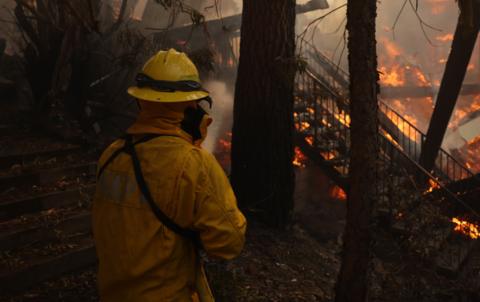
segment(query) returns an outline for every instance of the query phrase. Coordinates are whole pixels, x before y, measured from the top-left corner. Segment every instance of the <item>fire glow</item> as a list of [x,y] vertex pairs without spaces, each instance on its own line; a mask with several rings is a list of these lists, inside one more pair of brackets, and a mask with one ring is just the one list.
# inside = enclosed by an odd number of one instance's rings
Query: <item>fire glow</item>
[[314,137],[312,136],[307,136],[306,138],[305,136],[305,141],[311,146],[313,146],[314,142]]
[[330,190],[330,197],[334,198],[334,199],[342,201],[346,201],[347,199],[347,195],[346,193],[341,187],[337,186],[333,186]]
[[444,42],[448,42],[453,41],[453,34],[449,33],[447,34],[443,34],[445,35],[438,36],[435,38],[437,41]]
[[379,72],[380,70],[380,81],[383,85],[388,86],[395,87],[404,86],[405,84],[404,74],[401,69],[397,66],[388,67],[384,66],[381,66]]
[[[400,97],[393,94],[383,96],[388,105],[392,107],[401,117],[410,123],[406,123],[395,114],[387,111],[386,114],[398,128],[402,134],[413,142],[420,143],[421,136],[413,126],[426,134],[435,104],[434,99],[439,88],[444,66],[447,61],[454,36],[450,31],[433,36],[437,46],[434,52],[426,47],[426,56],[412,54],[408,48],[404,48],[395,41],[386,37],[379,37],[379,65],[380,83],[382,87],[395,88],[389,91],[403,93],[410,91],[430,91],[432,96],[424,96]],[[450,138],[445,140],[442,147],[458,161],[474,173],[480,172],[480,135],[475,138],[471,137],[480,132],[475,130],[470,122],[478,116],[475,112],[480,112],[480,94],[472,96],[468,95],[460,96],[450,122],[448,136],[450,132],[455,133]],[[478,64],[469,63],[467,70],[466,84],[473,84],[480,74]],[[438,8],[447,6],[448,1],[440,0],[427,0],[430,12],[434,11]],[[387,137],[388,140],[393,141],[393,137]],[[403,140],[402,136],[396,139]]]
[[437,181],[433,180],[434,179],[430,179],[428,180],[429,184],[429,188],[423,193],[427,194],[433,192],[435,190],[440,188],[440,186]]
[[306,167],[306,164],[307,158],[300,149],[299,147],[295,147],[294,152],[294,160],[293,158],[292,164],[296,167],[302,168]]
[[379,68],[380,76],[380,81],[383,86],[395,87],[408,86],[428,87],[431,86],[431,82],[427,78],[420,68],[416,66],[404,65],[396,63],[391,66],[383,66]]
[[304,121],[296,124],[295,125],[296,129],[300,131],[304,131],[310,128],[310,123]]
[[452,218],[451,222],[456,225],[455,226],[454,231],[464,235],[472,239],[479,239],[480,237],[480,227],[477,225],[461,219],[454,217],[456,218]]

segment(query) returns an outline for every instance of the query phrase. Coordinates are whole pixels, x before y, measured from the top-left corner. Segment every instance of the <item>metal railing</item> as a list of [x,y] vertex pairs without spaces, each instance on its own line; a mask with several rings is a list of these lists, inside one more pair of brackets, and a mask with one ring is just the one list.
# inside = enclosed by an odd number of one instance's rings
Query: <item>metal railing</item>
[[[388,105],[383,100],[379,99],[378,103],[379,107],[379,119],[381,127],[386,137],[391,141],[413,160],[418,163],[426,135],[399,113]],[[333,90],[345,100],[348,100],[348,90],[349,76],[347,72],[342,69],[319,51],[311,43],[303,42],[300,49],[307,63],[311,74],[315,75],[319,82]],[[469,178],[476,178],[477,176],[445,150],[440,148],[436,161],[436,166],[431,172],[434,177],[443,184],[447,184]],[[478,181],[480,186],[480,178]]]
[[294,120],[297,133],[306,141],[309,146],[318,151],[318,155],[332,163],[332,167],[341,175],[348,175],[349,162],[348,158],[349,142],[349,123],[348,104],[342,102],[341,96],[320,81],[309,70],[296,75],[296,92],[294,108],[295,112]]
[[[298,73],[296,77],[296,91],[294,107],[295,111],[294,121],[297,134],[310,147],[316,152],[315,156],[326,162],[339,176],[347,177],[349,172],[350,136],[350,119],[348,101],[343,98],[329,87],[307,68],[306,72]],[[412,179],[419,174],[431,181],[437,189],[437,195],[460,205],[480,218],[479,214],[453,192],[448,189],[445,184],[433,174],[425,170],[407,153],[406,144],[399,144],[382,126],[378,132],[379,156],[379,164],[376,168],[379,179],[378,196],[378,202],[386,209],[391,209],[390,205],[394,203],[410,209],[419,205],[418,200],[428,191],[422,186],[418,186]],[[399,187],[401,187],[403,196],[399,196]],[[404,203],[407,199],[413,204]],[[420,136],[420,140],[425,138]]]
[[[315,89],[317,96],[317,106],[328,109],[327,112],[333,112],[332,115],[327,115],[329,121],[332,122],[331,117],[337,115],[347,115],[343,119],[349,118],[345,108],[348,107],[349,89],[349,74],[317,49],[314,45],[306,41],[301,41],[298,48],[298,51],[307,63],[307,69],[306,74],[315,82],[310,82],[304,78],[302,83],[298,83],[299,76],[297,79],[297,92],[307,89]],[[410,158],[418,164],[423,145],[427,136],[412,123],[406,119],[398,112],[382,100],[380,98],[378,102],[379,108],[379,120],[383,136],[391,142]],[[439,154],[436,160],[436,168],[431,172],[435,179],[445,185],[450,183],[455,182],[468,178],[474,178],[475,174],[457,160],[444,149],[440,149]],[[232,51],[235,57],[239,55],[239,40],[238,33],[233,35],[230,43]],[[339,128],[340,124],[333,127]],[[341,129],[335,129],[339,131],[344,131]]]
[[[444,150],[440,150],[434,172],[427,171],[418,163],[425,136],[422,132],[391,107],[379,100],[378,104],[379,130],[377,138],[379,150],[375,168],[378,181],[376,185],[374,215],[380,221],[386,222],[393,229],[409,235],[400,238],[400,244],[415,255],[429,261],[441,256],[445,267],[452,267],[452,264],[464,262],[466,253],[472,252],[471,248],[466,252],[464,246],[458,248],[459,253],[444,252],[443,246],[454,230],[449,217],[458,211],[460,205],[463,209],[462,215],[466,215],[472,221],[480,222],[480,214],[457,193],[453,193],[449,184],[467,178],[480,187],[480,181],[476,182],[473,174]],[[332,68],[323,68],[312,70],[308,64],[305,71],[296,75],[295,122],[297,134],[304,143],[297,144],[310,152],[306,155],[311,159],[319,156],[327,173],[337,184],[348,190],[349,186],[348,178],[350,161],[350,125],[348,85],[341,84],[344,73],[322,77],[331,72]],[[428,179],[432,187],[427,189],[423,184],[418,182],[418,175],[422,179]],[[433,227],[427,233],[424,227],[428,225]],[[448,208],[448,216],[441,212]],[[464,185],[460,182],[452,185]],[[327,169],[334,168],[333,173]]]

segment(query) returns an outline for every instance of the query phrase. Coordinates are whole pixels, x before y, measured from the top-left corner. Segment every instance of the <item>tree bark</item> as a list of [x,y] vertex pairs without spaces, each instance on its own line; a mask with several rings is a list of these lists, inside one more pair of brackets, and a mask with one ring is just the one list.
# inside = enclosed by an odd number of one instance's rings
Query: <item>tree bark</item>
[[240,57],[234,107],[234,119],[232,143],[232,183],[241,208],[253,210],[274,227],[284,227],[288,224],[293,207],[294,173],[292,164],[293,154],[293,100],[295,69],[295,0],[244,0],[242,20]]
[[336,288],[336,302],[366,301],[368,290],[368,272],[370,256],[371,228],[371,217],[376,195],[376,164],[378,156],[378,131],[377,110],[378,79],[375,32],[376,6],[376,0],[348,0],[347,17],[350,81],[351,140],[350,177],[350,188],[347,205],[347,223],[344,238],[344,244],[341,268]]

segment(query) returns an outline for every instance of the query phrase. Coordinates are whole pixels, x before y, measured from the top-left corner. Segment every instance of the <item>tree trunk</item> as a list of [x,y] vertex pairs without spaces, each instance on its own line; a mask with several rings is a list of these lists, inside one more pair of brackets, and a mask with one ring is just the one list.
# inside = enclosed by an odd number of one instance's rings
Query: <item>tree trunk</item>
[[344,244],[341,268],[336,289],[336,302],[366,301],[368,288],[368,265],[370,257],[371,225],[371,216],[376,194],[376,163],[378,155],[378,143],[377,138],[378,132],[377,109],[378,80],[375,33],[376,0],[348,0],[347,18],[350,82],[351,138],[350,185],[347,207],[347,223],[344,238]]
[[453,112],[458,99],[467,70],[477,39],[480,27],[480,4],[477,2],[465,2],[471,5],[462,8],[450,52],[434,109],[427,133],[425,142],[423,144],[420,159],[420,163],[426,171],[432,171],[433,169]]
[[295,70],[295,1],[291,0],[244,0],[241,34],[241,45],[239,65],[235,96],[232,147],[232,182],[241,208],[253,210],[262,217],[271,225],[277,227],[284,227],[289,221],[293,207],[294,173],[292,164],[293,152],[293,97]]

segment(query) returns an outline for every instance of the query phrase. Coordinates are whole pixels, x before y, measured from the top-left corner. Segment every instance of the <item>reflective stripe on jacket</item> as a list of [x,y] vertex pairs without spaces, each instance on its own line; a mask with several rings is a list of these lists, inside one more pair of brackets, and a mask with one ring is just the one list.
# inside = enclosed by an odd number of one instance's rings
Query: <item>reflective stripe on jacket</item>
[[[98,181],[93,208],[93,228],[99,262],[99,271],[98,278],[101,301],[214,301],[192,243],[163,226],[154,215],[138,188],[129,155],[121,154],[107,167]],[[246,220],[237,207],[236,200],[226,175],[214,157],[206,151],[195,146],[183,137],[177,136],[162,136],[136,146],[145,179],[158,206],[174,221],[180,226],[192,229],[198,232],[205,251],[211,256],[223,259],[231,259],[239,254],[244,244],[246,225]],[[112,153],[123,146],[123,140],[117,140],[105,151],[99,162],[100,167]]]

